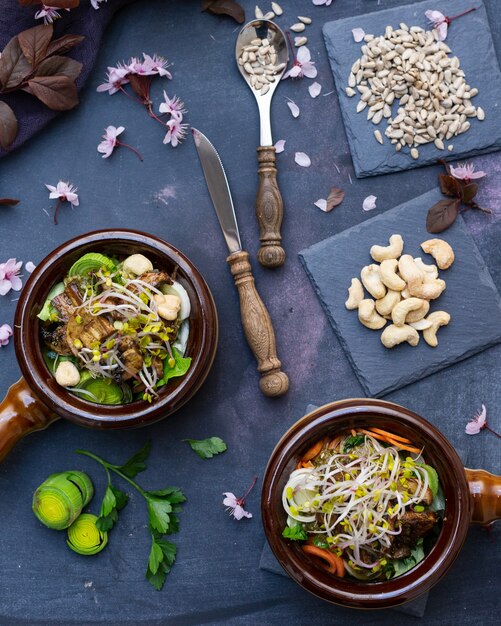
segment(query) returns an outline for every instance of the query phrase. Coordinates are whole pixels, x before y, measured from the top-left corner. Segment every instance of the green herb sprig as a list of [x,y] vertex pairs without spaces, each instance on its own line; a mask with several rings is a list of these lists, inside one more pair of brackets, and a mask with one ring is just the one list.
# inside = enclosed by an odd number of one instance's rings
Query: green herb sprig
[[203,459],[208,459],[227,450],[227,444],[219,437],[211,437],[203,440],[187,439],[182,440],[188,443],[196,454]]
[[304,541],[308,539],[308,535],[301,524],[297,524],[291,527],[287,526],[283,529],[282,535],[283,537],[293,541]]
[[150,446],[148,442],[145,446],[122,465],[114,465],[91,452],[77,449],[77,453],[91,458],[97,462],[105,469],[108,481],[96,526],[101,530],[110,530],[118,519],[118,512],[127,504],[128,496],[123,492],[112,485],[110,471],[127,482],[138,491],[146,501],[147,505],[149,525],[152,541],[146,573],[146,578],[157,590],[161,590],[176,558],[176,545],[162,537],[177,532],[179,528],[179,521],[177,515],[181,509],[180,505],[187,499],[178,487],[168,487],[162,490],[150,491],[144,490],[133,480],[137,474],[146,469],[146,461],[150,452]]

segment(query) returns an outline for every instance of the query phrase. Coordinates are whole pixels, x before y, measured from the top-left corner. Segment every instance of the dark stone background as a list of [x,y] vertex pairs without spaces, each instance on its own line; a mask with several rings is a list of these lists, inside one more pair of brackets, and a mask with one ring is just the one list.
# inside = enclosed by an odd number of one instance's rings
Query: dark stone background
[[[283,233],[288,259],[285,267],[275,272],[254,265],[257,282],[274,320],[280,357],[292,383],[287,397],[270,401],[259,394],[254,362],[242,336],[234,284],[224,261],[226,252],[191,140],[175,150],[162,145],[162,129],[126,98],[95,93],[107,65],[143,51],[164,54],[173,62],[174,81],[154,84],[158,99],[163,87],[183,98],[189,110],[188,121],[213,139],[227,167],[244,244],[255,260],[258,240],[253,207],[256,188],[257,109],[232,61],[236,25],[230,20],[199,13],[199,0],[171,2],[144,0],[122,10],[109,27],[93,73],[78,108],[54,122],[26,146],[1,162],[0,195],[21,197],[22,205],[0,210],[1,260],[12,256],[35,263],[66,239],[93,229],[118,226],[142,229],[167,239],[188,254],[204,274],[214,294],[220,315],[220,343],[214,367],[198,396],[178,414],[147,430],[101,433],[60,422],[22,442],[0,467],[0,624],[172,624],[178,626],[194,624],[371,624],[404,623],[403,616],[386,612],[358,612],[329,605],[300,590],[291,580],[258,569],[264,539],[259,517],[259,487],[249,496],[248,507],[255,517],[238,523],[224,514],[222,491],[244,492],[255,474],[262,478],[267,459],[280,436],[304,411],[306,404],[362,395],[362,391],[297,258],[297,251],[374,215],[361,210],[363,197],[376,194],[380,213],[436,186],[437,167],[355,181],[336,95],[310,99],[307,80],[283,83],[274,98],[273,119],[275,139],[287,139],[286,150],[279,158],[280,180],[287,210]],[[93,558],[80,557],[66,549],[64,535],[42,527],[31,513],[31,493],[49,473],[74,467],[89,471],[100,495],[104,480],[100,468],[72,452],[82,446],[119,462],[149,438],[154,442],[148,471],[140,476],[146,488],[179,485],[188,497],[177,537],[178,561],[160,594],[143,579],[149,547],[145,507],[133,493],[105,552]],[[468,438],[463,425],[484,402],[492,425],[500,430],[499,346],[387,396],[425,416],[468,453],[469,465],[501,473],[500,443],[488,433]],[[472,527],[460,557],[446,578],[431,592],[424,624],[496,624],[499,613],[499,527],[491,533]],[[490,174],[482,183],[480,201],[494,209],[492,217],[469,213],[465,219],[496,283],[501,287],[500,240],[501,158],[493,155],[476,158],[475,164]],[[315,8],[308,0],[282,0],[286,15],[278,23],[288,27],[299,13],[315,18],[307,33],[324,94],[334,89],[321,36],[321,24],[331,19],[378,9],[375,0],[335,0],[330,7]],[[82,204],[77,210],[63,209],[56,227],[42,209],[52,210],[44,185],[61,179],[78,184]],[[123,124],[127,129],[124,139],[143,151],[144,164],[124,148],[103,162],[95,150],[104,126]],[[180,439],[221,435],[230,446],[227,454],[202,462]],[[1,394],[19,375],[12,344],[0,350]],[[312,206],[334,184],[347,190],[345,202],[328,215]],[[501,51],[501,17],[495,0],[486,1],[497,52]],[[0,323],[12,322],[16,295],[0,299]],[[295,150],[309,152],[313,167],[303,170],[294,163]],[[302,115],[294,121],[283,97],[295,99]],[[381,8],[407,3],[382,0]],[[250,16],[256,2],[244,2]],[[97,512],[98,497],[89,509]]]

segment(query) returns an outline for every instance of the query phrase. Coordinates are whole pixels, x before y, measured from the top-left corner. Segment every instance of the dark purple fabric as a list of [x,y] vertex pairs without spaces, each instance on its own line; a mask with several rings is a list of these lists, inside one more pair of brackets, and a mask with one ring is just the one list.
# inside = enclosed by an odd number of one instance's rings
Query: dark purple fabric
[[[81,6],[68,12],[61,11],[63,17],[54,23],[54,38],[68,33],[85,35],[85,39],[67,55],[83,63],[82,71],[76,82],[79,91],[88,78],[95,62],[105,27],[118,9],[132,2],[134,0],[109,0],[101,4],[98,10],[94,9],[89,0],[81,0]],[[7,153],[0,148],[0,157],[4,156],[20,146],[53,119],[58,113],[50,110],[31,95],[20,92],[0,96],[15,112],[19,125],[18,135]],[[33,18],[40,6],[21,7],[16,0],[0,0],[0,50],[2,50],[10,39],[21,31],[44,22]]]

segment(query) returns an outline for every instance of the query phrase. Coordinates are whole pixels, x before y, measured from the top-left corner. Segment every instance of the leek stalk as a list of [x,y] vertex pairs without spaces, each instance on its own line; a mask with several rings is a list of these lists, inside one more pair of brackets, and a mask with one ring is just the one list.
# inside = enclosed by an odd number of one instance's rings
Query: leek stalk
[[92,514],[83,514],[78,517],[68,529],[68,536],[67,545],[75,552],[82,555],[94,555],[104,549],[108,542],[108,533],[100,530],[96,527],[97,516]]

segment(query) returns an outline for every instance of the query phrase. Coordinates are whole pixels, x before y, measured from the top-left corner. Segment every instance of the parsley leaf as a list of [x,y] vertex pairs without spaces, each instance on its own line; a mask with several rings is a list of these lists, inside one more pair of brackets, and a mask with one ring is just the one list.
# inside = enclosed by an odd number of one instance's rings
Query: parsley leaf
[[146,469],[146,461],[149,457],[151,446],[150,442],[147,442],[142,448],[122,465],[118,469],[129,478],[133,478],[139,473]]
[[344,447],[343,450],[345,453],[351,449],[360,445],[364,442],[366,436],[362,435],[354,435],[356,436],[351,436],[346,439],[344,443]]
[[125,493],[108,483],[108,485],[104,495],[96,525],[99,530],[107,532],[111,530],[118,519],[118,512],[128,503],[128,497]]
[[145,492],[144,495],[147,501],[149,520],[149,525],[152,532],[158,532],[164,534],[169,534],[178,530],[178,522],[176,517],[172,514],[180,509],[172,505],[180,504],[186,500],[186,499],[180,490],[174,487],[170,487],[163,490]]
[[187,439],[183,440],[184,442],[188,442],[194,452],[202,459],[208,459],[227,450],[227,445],[220,437],[211,437],[203,440]]
[[176,377],[184,376],[187,372],[191,364],[191,357],[182,357],[176,348],[172,348],[173,355],[175,362],[174,367],[169,367],[169,359],[164,359],[164,375],[157,383],[155,389],[167,384],[169,379]]
[[172,543],[152,535],[152,545],[149,557],[148,566],[146,573],[146,578],[157,590],[161,590],[165,582],[166,576],[170,571],[175,560],[176,554],[176,546]]
[[291,527],[286,526],[282,532],[282,536],[293,541],[300,541],[307,540],[308,536],[306,532],[301,524],[297,524]]
[[317,535],[313,538],[313,545],[320,548],[324,549],[328,549],[329,545],[323,536]]

